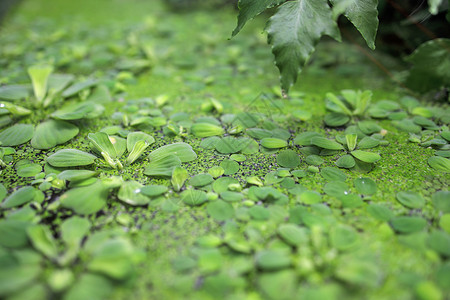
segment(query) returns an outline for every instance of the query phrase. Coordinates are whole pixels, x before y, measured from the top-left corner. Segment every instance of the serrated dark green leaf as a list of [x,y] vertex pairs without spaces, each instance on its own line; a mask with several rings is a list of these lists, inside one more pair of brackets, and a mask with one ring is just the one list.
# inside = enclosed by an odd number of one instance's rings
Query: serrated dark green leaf
[[342,3],[345,6],[342,9],[345,16],[357,29],[361,34],[365,40],[367,44],[371,49],[375,49],[375,39],[378,28],[378,0],[331,0],[333,6],[338,5]]
[[281,74],[281,87],[283,92],[287,93],[292,85],[296,82],[298,74],[302,67],[308,60],[315,49],[316,44],[323,35],[328,35],[339,41],[340,35],[337,23],[333,20],[331,10],[328,4],[327,0],[300,0],[298,1],[289,1],[280,6],[277,11],[270,19],[267,24],[266,30],[268,33],[268,41],[272,46],[272,52],[275,57],[275,62]]
[[237,25],[235,29],[233,30],[232,35],[233,36],[237,35],[244,26],[246,22],[252,19],[261,13],[268,8],[272,7],[281,3],[286,0],[240,0],[238,3],[239,12]]

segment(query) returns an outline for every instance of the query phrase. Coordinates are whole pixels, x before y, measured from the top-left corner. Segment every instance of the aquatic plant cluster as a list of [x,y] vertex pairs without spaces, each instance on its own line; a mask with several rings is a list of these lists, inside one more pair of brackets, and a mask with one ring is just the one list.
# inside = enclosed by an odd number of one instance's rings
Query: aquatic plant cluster
[[[51,24],[38,24],[28,37],[2,35],[0,85],[0,297],[7,299],[118,299],[126,298],[185,299],[336,299],[387,298],[445,299],[450,293],[450,194],[448,187],[450,168],[450,108],[434,106],[402,93],[391,99],[377,98],[371,90],[343,89],[317,97],[307,92],[291,91],[290,99],[285,99],[277,87],[262,93],[254,86],[233,98],[206,93],[209,85],[216,85],[227,93],[239,60],[249,61],[253,56],[235,47],[220,53],[220,42],[202,36],[201,43],[210,43],[213,60],[221,61],[221,76],[205,74],[205,61],[192,55],[198,47],[194,45],[182,58],[166,44],[184,45],[169,28],[173,20],[162,22],[152,42],[143,38],[156,29],[155,20],[147,18],[144,23],[95,29],[79,25],[55,30]],[[171,87],[183,85],[192,96],[147,93],[147,73],[155,74],[154,80],[169,81],[169,77],[180,77]],[[261,42],[257,39],[237,45],[250,52]],[[245,104],[237,102],[251,95],[254,99]],[[115,32],[116,38],[111,42],[106,32]]]

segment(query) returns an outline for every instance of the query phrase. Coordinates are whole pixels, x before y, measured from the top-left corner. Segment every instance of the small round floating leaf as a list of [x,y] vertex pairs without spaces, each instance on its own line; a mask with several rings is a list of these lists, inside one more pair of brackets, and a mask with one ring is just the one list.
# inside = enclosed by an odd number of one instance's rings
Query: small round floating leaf
[[432,202],[434,207],[438,210],[443,212],[444,213],[450,213],[450,191],[439,191],[435,193],[434,193],[432,197]]
[[191,132],[197,137],[201,138],[215,136],[220,136],[224,134],[225,133],[224,129],[220,126],[208,123],[196,123],[191,126]]
[[371,137],[365,137],[358,143],[358,147],[361,149],[368,149],[376,147],[380,144],[380,141]]
[[343,146],[335,141],[322,137],[314,137],[311,139],[311,143],[316,146],[324,149],[335,150],[340,150],[344,149]]
[[291,265],[291,259],[289,256],[289,254],[283,251],[271,250],[262,250],[256,254],[255,258],[256,264],[260,269],[265,270],[271,271],[286,268]]
[[25,221],[17,220],[12,220],[6,219],[8,220],[0,220],[0,246],[10,248],[18,248],[26,246],[28,243],[28,239],[26,231],[26,228],[33,224]]
[[450,257],[450,235],[447,233],[443,231],[439,230],[434,230],[429,236],[427,242],[427,243],[431,249],[432,249],[438,253],[446,257]]
[[341,196],[349,194],[349,188],[347,184],[341,181],[331,181],[325,185],[323,189],[324,191],[327,195],[339,198]]
[[198,206],[202,204],[207,201],[207,196],[205,192],[197,190],[188,189],[188,190],[183,191],[181,194],[181,200],[186,204],[190,206]]
[[234,210],[231,204],[221,200],[217,200],[217,201],[212,202],[207,205],[207,211],[210,216],[217,221],[224,221],[230,219],[234,217]]
[[438,171],[446,172],[450,172],[450,159],[439,156],[433,156],[428,159],[428,164],[434,169]]
[[308,155],[305,160],[305,162],[311,165],[318,166],[324,163],[324,161],[320,156],[316,155],[312,154],[314,155]]
[[358,241],[358,235],[354,229],[352,227],[344,225],[339,225],[331,228],[330,235],[330,237],[331,245],[335,248],[339,250],[344,251],[349,249],[353,247]]
[[37,126],[32,139],[31,142],[32,147],[38,149],[49,149],[57,145],[62,144],[68,141],[74,137],[79,133],[78,127],[69,122],[58,120],[50,120],[40,124]]
[[322,198],[320,194],[314,191],[306,191],[300,194],[300,202],[309,205],[322,202]]
[[133,181],[127,181],[123,182],[118,192],[117,196],[119,200],[128,204],[136,206],[141,205],[145,205],[147,204],[151,201],[148,197],[141,193],[141,188],[143,188],[143,185],[136,181],[131,180]]
[[225,159],[227,160],[223,160],[220,164],[220,167],[222,167],[224,171],[224,175],[231,175],[237,173],[239,170],[239,165],[236,161],[228,159]]
[[334,163],[338,166],[338,167],[343,168],[349,169],[355,166],[356,163],[354,159],[351,155],[345,155],[341,157]]
[[378,220],[383,221],[387,221],[391,220],[395,216],[393,212],[388,208],[387,207],[380,204],[375,204],[373,203],[368,206],[367,207],[367,212],[373,217]]
[[215,141],[214,145],[216,150],[221,153],[224,154],[229,154],[236,153],[244,149],[254,140],[250,139],[246,140],[240,138],[236,138],[229,136],[218,139],[218,140]]
[[332,127],[338,127],[342,126],[346,124],[350,121],[350,117],[349,116],[342,113],[338,113],[334,112],[333,113],[329,113],[324,116],[324,122],[327,126]]
[[355,208],[363,206],[364,203],[360,196],[355,194],[346,194],[348,195],[343,195],[338,198],[339,202],[340,200],[342,204],[342,207],[347,208]]
[[222,167],[218,166],[214,166],[209,169],[208,168],[208,172],[212,177],[217,178],[223,175],[225,171]]
[[414,209],[418,209],[422,208],[425,204],[425,200],[424,199],[420,194],[410,191],[401,191],[396,194],[396,198],[400,203],[406,207]]
[[213,177],[209,174],[205,174],[205,173],[203,174],[198,174],[194,176],[189,180],[187,184],[195,187],[199,187],[207,185],[213,182],[214,181]]
[[58,174],[58,178],[63,180],[74,181],[79,181],[87,179],[92,177],[96,175],[97,173],[98,172],[87,170],[66,170]]
[[17,169],[17,174],[22,177],[31,177],[35,176],[41,172],[42,170],[42,166],[38,164],[37,164],[30,163],[19,166]]
[[163,185],[148,185],[140,188],[140,193],[146,196],[151,197],[155,197],[163,194],[167,192],[168,191],[168,187]]
[[328,180],[329,181],[345,181],[347,177],[341,170],[333,167],[326,167],[321,169],[320,173],[324,179]]
[[267,220],[268,220],[270,216],[270,212],[264,207],[259,205],[255,205],[249,209],[249,214],[253,219],[262,221]]
[[239,182],[237,179],[230,177],[221,177],[216,180],[215,180],[213,184],[213,191],[219,194],[222,192],[227,191],[229,186],[233,184],[239,184]]
[[34,126],[30,124],[16,124],[0,132],[0,146],[15,146],[23,144],[29,141],[33,136],[34,130]]
[[243,154],[254,154],[258,152],[260,147],[258,143],[254,140],[250,138],[241,138],[241,142],[245,145],[241,150],[240,152]]
[[26,203],[30,202],[34,200],[36,195],[36,189],[30,186],[24,186],[26,187],[22,187],[14,192],[4,200],[1,206],[4,209],[6,209],[22,205]]
[[275,149],[282,148],[287,146],[287,142],[285,140],[277,138],[263,138],[261,141],[261,145],[266,148],[271,149]]
[[294,144],[302,146],[309,146],[313,145],[311,141],[312,138],[315,137],[321,137],[321,134],[320,134],[316,132],[304,132],[297,135],[294,140]]
[[408,234],[411,233],[417,232],[422,230],[426,227],[427,223],[426,220],[420,217],[400,216],[401,217],[396,217],[390,220],[391,225],[394,230],[400,233]]
[[377,187],[376,183],[371,179],[369,178],[360,178],[362,177],[354,179],[354,183],[355,187],[358,192],[359,193],[363,195],[372,195],[376,193]]
[[278,233],[281,238],[287,243],[292,246],[298,246],[305,245],[308,243],[309,239],[309,235],[307,229],[294,224],[283,224],[278,227]]
[[73,188],[68,191],[62,195],[59,199],[62,206],[66,208],[71,209],[77,214],[86,215],[98,212],[105,206],[108,194],[108,190],[99,179],[95,183],[87,186]]
[[291,150],[284,150],[279,152],[276,159],[278,164],[282,167],[289,168],[293,168],[297,167],[300,163],[300,158],[298,154],[295,151]]
[[74,149],[64,149],[58,151],[47,158],[47,162],[51,165],[55,167],[64,167],[83,166],[92,164],[96,160],[96,156],[86,152]]
[[350,153],[354,156],[354,157],[364,162],[369,163],[374,163],[381,159],[380,155],[378,153],[368,152],[360,150],[355,150]]
[[163,146],[151,152],[149,155],[150,160],[156,160],[160,158],[165,157],[169,155],[173,155],[177,156],[182,163],[192,161],[197,158],[197,154],[193,150],[191,146],[182,142],[178,142],[180,143],[175,143]]
[[157,158],[151,160],[151,161],[146,167],[143,174],[150,176],[164,176],[168,177],[172,176],[174,169],[181,166],[181,161],[176,155],[170,154],[162,157],[158,155]]

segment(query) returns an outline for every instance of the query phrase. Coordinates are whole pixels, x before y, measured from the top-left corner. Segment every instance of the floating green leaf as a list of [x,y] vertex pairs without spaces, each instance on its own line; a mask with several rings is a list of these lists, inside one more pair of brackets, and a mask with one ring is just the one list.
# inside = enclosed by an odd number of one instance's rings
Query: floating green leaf
[[174,155],[179,158],[182,163],[187,162],[195,160],[197,157],[196,153],[193,150],[191,146],[185,143],[179,142],[181,143],[175,143],[163,146],[153,151],[149,155],[150,161],[161,159],[159,158],[165,157],[170,155]]
[[324,149],[335,150],[340,150],[344,149],[343,146],[335,141],[327,139],[323,137],[314,137],[311,139],[311,143],[316,146]]
[[26,246],[28,243],[28,239],[26,231],[27,228],[33,224],[25,221],[17,220],[2,219],[4,220],[0,220],[0,246],[10,248],[20,248]]
[[64,167],[83,166],[93,164],[96,158],[96,157],[89,153],[75,149],[62,149],[51,155],[47,158],[47,162],[51,165],[55,167]]
[[42,103],[47,93],[48,83],[48,79],[50,75],[53,71],[53,67],[51,66],[30,66],[27,71],[32,81],[33,86],[34,94],[38,102],[38,103]]
[[123,182],[121,186],[117,195],[117,196],[119,200],[128,204],[136,206],[141,205],[145,205],[147,204],[151,201],[148,197],[141,193],[141,188],[143,188],[143,185],[136,181],[132,180],[128,181]]
[[344,168],[345,168],[349,169],[355,166],[355,162],[354,158],[350,155],[345,155],[341,157],[334,163],[339,167]]
[[272,149],[276,149],[285,147],[287,146],[287,142],[285,140],[277,138],[263,138],[261,141],[261,145],[266,148]]
[[178,166],[174,168],[171,175],[172,176],[171,181],[173,187],[176,192],[180,191],[185,182],[189,177],[187,170],[179,166]]
[[181,161],[179,157],[173,154],[168,154],[170,155],[157,156],[151,160],[149,164],[146,165],[144,172],[145,175],[152,176],[164,176],[168,177],[172,176],[174,169],[181,166]]
[[55,258],[58,254],[56,242],[51,233],[50,228],[44,225],[35,225],[27,228],[27,234],[34,248],[49,258]]
[[337,225],[332,228],[330,233],[330,237],[331,245],[337,249],[343,251],[347,250],[353,247],[357,243],[358,239],[358,235],[357,233],[352,227],[344,225]]
[[221,200],[217,200],[208,204],[206,208],[208,213],[211,217],[217,221],[224,221],[232,218],[235,214],[233,207],[230,204],[226,202]]
[[62,206],[69,209],[72,209],[75,213],[83,215],[87,215],[98,212],[106,205],[106,201],[108,194],[108,190],[104,184],[98,179],[95,183],[87,186],[73,188],[68,191],[61,196],[60,196],[59,200]]
[[34,130],[34,126],[30,124],[16,124],[0,132],[0,146],[15,146],[23,144],[29,141],[33,136]]
[[326,180],[331,181],[345,181],[347,177],[342,171],[336,168],[332,167],[326,167],[321,169],[320,173]]
[[426,220],[420,217],[408,216],[399,216],[401,217],[396,217],[390,220],[391,225],[393,229],[400,233],[404,233],[407,234],[417,232],[422,230],[426,227],[427,223]]
[[380,155],[376,153],[369,152],[360,150],[355,150],[350,153],[354,156],[354,157],[364,162],[369,163],[374,163],[381,159]]
[[36,196],[36,189],[30,186],[26,186],[20,188],[14,192],[4,200],[1,206],[4,209],[6,209],[22,205],[26,203],[30,202],[34,200]]
[[450,159],[439,156],[433,156],[428,159],[428,164],[434,169],[438,171],[446,172],[450,172]]
[[396,194],[396,199],[403,205],[409,208],[415,209],[419,209],[423,207],[425,205],[425,201],[421,195],[415,192],[409,191],[401,191]]
[[365,178],[359,177],[354,180],[354,184],[356,189],[358,192],[359,193],[365,195],[372,195],[376,193],[377,187],[376,183],[371,179],[369,178]]
[[209,174],[208,174],[202,173],[204,174],[198,174],[194,176],[188,181],[188,185],[194,186],[195,187],[199,187],[207,185],[213,182],[214,181],[213,177]]
[[239,163],[236,162],[236,161],[228,159],[224,159],[220,164],[220,167],[222,167],[224,171],[224,175],[231,175],[237,173],[239,170]]
[[184,191],[181,194],[181,198],[184,203],[190,206],[198,206],[202,204],[207,201],[207,197],[205,192],[197,190],[189,189]]
[[57,145],[62,144],[68,141],[77,135],[79,131],[78,127],[69,122],[58,120],[50,120],[42,123],[37,126],[30,144],[37,149],[49,149]]
[[277,158],[277,163],[282,167],[289,168],[293,168],[297,167],[300,163],[300,158],[296,152],[292,150],[283,150],[278,153]]
[[215,136],[220,136],[224,134],[224,129],[220,126],[208,123],[196,123],[191,126],[191,132],[197,137],[201,138]]
[[291,264],[291,260],[288,254],[285,252],[273,250],[262,250],[256,254],[255,259],[257,266],[263,270],[274,271],[272,270],[277,270],[289,267]]

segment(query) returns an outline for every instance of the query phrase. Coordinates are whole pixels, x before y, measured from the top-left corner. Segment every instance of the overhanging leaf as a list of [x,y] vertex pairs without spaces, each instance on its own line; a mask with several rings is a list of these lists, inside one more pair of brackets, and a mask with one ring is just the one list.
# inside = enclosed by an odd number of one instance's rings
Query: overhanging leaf
[[240,0],[238,3],[239,12],[237,25],[232,34],[232,36],[237,35],[244,26],[246,22],[252,19],[261,13],[268,8],[272,7],[281,3],[286,0]]
[[314,50],[321,36],[328,35],[339,41],[340,35],[337,23],[333,20],[331,10],[328,4],[327,0],[300,0],[296,1],[289,1],[280,6],[276,14],[271,17],[267,24],[266,30],[268,33],[268,41],[272,46],[272,52],[275,57],[275,62],[281,74],[281,87],[283,92],[287,93],[292,85],[296,82],[298,73],[302,67],[309,59]]
[[340,8],[343,12],[345,16],[357,29],[361,34],[366,41],[367,45],[372,49],[375,49],[375,39],[378,27],[378,0],[332,0],[333,8],[337,5],[344,3]]

